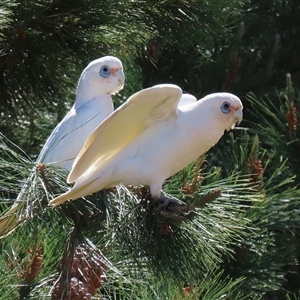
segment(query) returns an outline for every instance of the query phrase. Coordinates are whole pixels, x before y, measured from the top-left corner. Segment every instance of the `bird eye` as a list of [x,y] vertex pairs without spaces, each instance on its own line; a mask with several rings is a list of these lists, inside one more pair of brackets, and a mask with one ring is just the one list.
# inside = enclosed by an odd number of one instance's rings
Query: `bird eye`
[[220,108],[221,108],[221,110],[224,114],[228,114],[231,110],[231,104],[228,102],[227,101],[223,102],[223,103]]
[[109,67],[105,65],[103,66],[102,66],[99,72],[100,76],[104,78],[106,78],[110,76],[111,72]]

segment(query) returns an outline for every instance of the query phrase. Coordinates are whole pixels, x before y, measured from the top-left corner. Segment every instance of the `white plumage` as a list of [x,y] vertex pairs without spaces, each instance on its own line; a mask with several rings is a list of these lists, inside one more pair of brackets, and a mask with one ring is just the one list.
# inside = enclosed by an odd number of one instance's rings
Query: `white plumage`
[[166,197],[161,193],[162,186],[165,179],[179,171],[205,152],[217,142],[223,134],[225,130],[229,130],[242,120],[242,104],[239,98],[232,94],[226,93],[217,93],[209,95],[200,100],[182,106],[178,106],[183,93],[178,86],[168,84],[162,84],[140,91],[132,96],[100,125],[89,137],[75,160],[67,182],[76,182],[71,190],[49,202],[53,205],[58,205],[69,199],[74,200],[102,189],[122,183],[126,185],[149,185],[152,198],[164,201]]
[[85,140],[94,129],[108,116],[113,112],[114,108],[111,96],[119,91],[123,88],[125,78],[121,61],[117,58],[112,56],[106,56],[93,61],[86,67],[82,73],[78,83],[75,102],[71,109],[60,123],[58,124],[49,137],[39,155],[37,162],[48,163],[54,164],[66,169],[70,170],[74,160],[82,147]]
[[[111,95],[115,94],[123,88],[125,77],[122,64],[118,58],[111,56],[106,56],[90,62],[81,75],[77,86],[75,102],[72,108],[63,119],[56,127],[48,138],[37,159],[36,163],[43,163],[55,165],[63,168],[67,170],[71,169],[73,162],[83,145],[85,140],[94,129],[107,117],[112,113],[114,109]],[[12,231],[29,216],[28,211],[24,210],[20,211],[22,207],[26,206],[28,201],[33,201],[23,197],[27,197],[28,191],[32,183],[30,177],[24,185],[13,206],[0,219],[0,237],[3,237]],[[29,195],[29,198],[33,197]]]
[[197,101],[197,98],[190,94],[182,94],[182,96],[180,100],[178,105],[179,107],[187,105],[193,103]]

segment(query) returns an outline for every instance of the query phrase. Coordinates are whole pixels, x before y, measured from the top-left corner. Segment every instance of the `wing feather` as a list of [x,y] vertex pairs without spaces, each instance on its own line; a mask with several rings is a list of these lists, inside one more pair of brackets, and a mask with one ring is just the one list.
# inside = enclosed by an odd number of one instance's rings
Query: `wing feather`
[[91,166],[97,162],[97,169],[99,170],[102,164],[113,158],[116,153],[141,133],[142,131],[153,123],[165,120],[173,116],[177,116],[177,108],[182,94],[182,90],[178,86],[170,84],[161,84],[140,91],[131,96],[126,102],[117,109],[98,126],[87,139],[75,160],[71,171],[68,178],[69,183],[75,181]]
[[189,105],[189,104],[197,102],[197,98],[190,94],[183,94],[180,100],[179,105],[180,106],[182,106]]

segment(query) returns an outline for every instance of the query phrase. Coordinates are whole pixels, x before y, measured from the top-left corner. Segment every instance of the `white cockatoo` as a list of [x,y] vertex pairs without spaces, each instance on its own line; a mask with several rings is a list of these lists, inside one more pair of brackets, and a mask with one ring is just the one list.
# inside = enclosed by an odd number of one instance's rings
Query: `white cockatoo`
[[242,103],[238,97],[229,93],[217,93],[211,94],[195,102],[182,106],[178,105],[182,95],[182,91],[178,86],[169,84],[162,84],[137,92],[132,96],[112,114],[89,136],[80,152],[76,158],[72,169],[68,177],[68,183],[76,182],[71,190],[50,201],[50,205],[56,206],[70,199],[74,200],[105,188],[111,187],[121,183],[128,185],[149,185],[151,194],[155,202],[161,201],[167,203],[171,200],[162,193],[162,186],[165,180],[182,169],[201,155],[218,142],[226,130],[230,130],[242,121]]
[[123,67],[121,62],[118,58],[111,56],[106,56],[93,61],[85,68],[80,77],[77,87],[75,102],[71,109],[63,119],[56,127],[51,134],[43,147],[37,160],[38,163],[50,163],[61,167],[70,170],[74,160],[82,147],[85,140],[94,129],[107,117],[113,112],[114,108],[111,96],[121,90],[124,85],[125,76],[123,72]]
[[[78,82],[75,101],[73,106],[63,119],[56,127],[48,138],[35,163],[44,163],[58,166],[69,171],[75,158],[78,154],[86,139],[95,128],[107,117],[113,112],[114,108],[111,95],[115,94],[123,88],[125,79],[122,63],[118,58],[111,56],[107,56],[91,61],[83,71]],[[24,197],[28,192],[30,181],[28,178],[28,184],[25,183],[13,206],[4,215],[0,217],[0,238],[11,232],[15,227],[26,219],[25,214],[20,213],[20,209],[24,203]]]

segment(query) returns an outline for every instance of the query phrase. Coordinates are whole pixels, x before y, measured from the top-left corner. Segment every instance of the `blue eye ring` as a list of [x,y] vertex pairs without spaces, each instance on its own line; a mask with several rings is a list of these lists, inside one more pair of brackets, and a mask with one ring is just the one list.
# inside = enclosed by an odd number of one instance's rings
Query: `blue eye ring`
[[226,102],[223,102],[220,108],[223,113],[226,114],[230,113],[231,109],[231,104],[229,102],[225,101]]
[[110,76],[111,72],[110,68],[108,67],[110,66],[104,65],[103,65],[100,70],[99,73],[100,76],[104,78],[106,78]]

